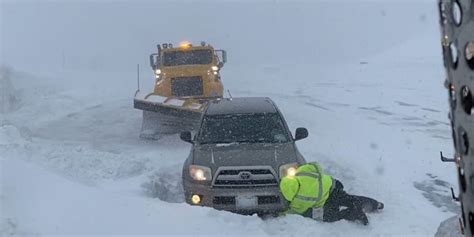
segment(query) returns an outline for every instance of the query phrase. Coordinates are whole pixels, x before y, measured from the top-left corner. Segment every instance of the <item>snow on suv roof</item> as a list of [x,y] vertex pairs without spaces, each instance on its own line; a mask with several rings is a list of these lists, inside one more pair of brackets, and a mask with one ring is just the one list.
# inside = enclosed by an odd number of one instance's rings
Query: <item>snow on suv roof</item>
[[263,113],[276,113],[277,110],[273,102],[270,98],[264,97],[244,97],[242,98],[236,98],[228,99],[228,98],[217,100],[210,102],[206,111],[206,115],[212,115],[235,114],[240,114]]

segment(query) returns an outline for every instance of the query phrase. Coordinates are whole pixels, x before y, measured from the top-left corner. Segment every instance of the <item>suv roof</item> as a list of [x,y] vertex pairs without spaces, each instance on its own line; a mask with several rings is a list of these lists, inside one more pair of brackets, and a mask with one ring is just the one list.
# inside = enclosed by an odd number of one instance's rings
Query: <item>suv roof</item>
[[230,99],[228,98],[216,100],[209,103],[208,107],[206,111],[206,115],[213,115],[236,114],[240,114],[263,113],[276,113],[277,110],[273,102],[270,98],[266,97],[245,97],[241,98],[234,98]]

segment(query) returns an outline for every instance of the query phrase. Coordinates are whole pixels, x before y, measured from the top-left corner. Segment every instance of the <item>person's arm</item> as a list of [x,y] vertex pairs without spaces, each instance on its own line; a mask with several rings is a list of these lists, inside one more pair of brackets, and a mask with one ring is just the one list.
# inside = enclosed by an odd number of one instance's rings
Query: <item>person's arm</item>
[[295,214],[302,215],[309,209],[306,207],[302,206],[294,205],[294,203],[290,203],[289,206],[288,210],[287,210],[283,213],[288,214]]
[[313,166],[315,170],[316,173],[323,174],[323,170],[319,163],[315,162],[309,162],[311,163],[307,163]]

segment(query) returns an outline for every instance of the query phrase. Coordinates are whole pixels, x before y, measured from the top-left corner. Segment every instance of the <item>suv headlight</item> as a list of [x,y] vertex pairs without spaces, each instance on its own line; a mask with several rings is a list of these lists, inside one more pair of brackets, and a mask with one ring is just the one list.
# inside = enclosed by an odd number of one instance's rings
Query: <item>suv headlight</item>
[[287,176],[292,177],[296,175],[296,171],[298,167],[298,164],[296,163],[289,163],[291,164],[287,164],[280,166],[279,170],[280,178],[287,177]]
[[190,165],[189,170],[189,174],[194,180],[201,181],[211,180],[212,179],[212,175],[211,170],[209,167],[194,165]]

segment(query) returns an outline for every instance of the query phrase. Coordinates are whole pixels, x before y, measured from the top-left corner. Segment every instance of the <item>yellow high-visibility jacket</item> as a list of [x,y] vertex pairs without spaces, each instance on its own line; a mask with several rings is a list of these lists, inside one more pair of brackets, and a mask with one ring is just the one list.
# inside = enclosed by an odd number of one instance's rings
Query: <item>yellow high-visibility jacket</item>
[[[310,163],[301,166],[297,169],[295,177],[298,181],[300,185],[295,197],[291,202],[290,200],[289,210],[285,213],[294,213],[301,214],[305,213],[308,209],[313,208],[318,208],[323,207],[325,203],[328,198],[333,184],[333,180],[331,176],[324,174],[319,164],[315,163]],[[285,192],[285,189],[280,191]]]

